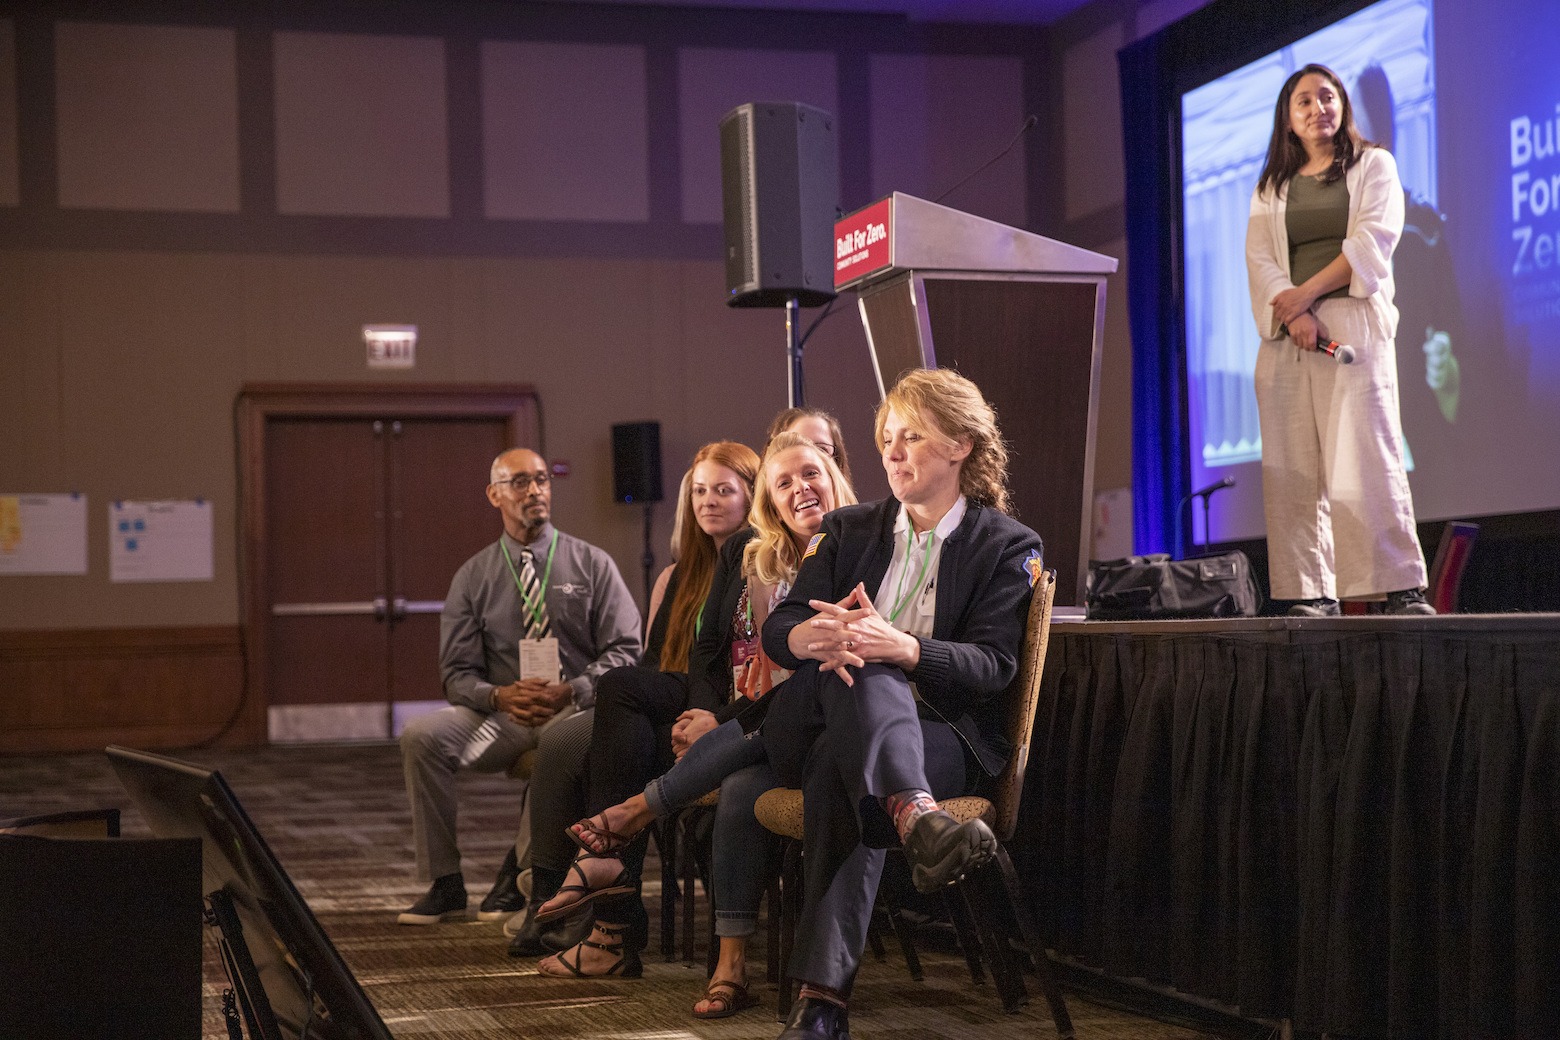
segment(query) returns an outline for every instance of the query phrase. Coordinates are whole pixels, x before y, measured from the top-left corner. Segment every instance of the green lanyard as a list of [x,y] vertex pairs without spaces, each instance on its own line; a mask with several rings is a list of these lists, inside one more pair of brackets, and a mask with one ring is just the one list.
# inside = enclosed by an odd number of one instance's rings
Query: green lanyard
[[554,559],[558,533],[556,528],[551,540],[546,568],[540,583],[541,590],[538,602],[533,603],[525,591],[519,575],[505,543],[500,539],[500,546],[513,578],[523,605],[524,612],[530,615],[533,628],[541,628],[545,606],[545,590],[549,581]]
[[906,605],[915,595],[928,571],[932,551],[936,541],[935,530],[929,532],[926,552],[920,573],[907,591],[904,583],[909,574],[910,555],[913,550],[914,526],[907,533],[907,547],[906,566],[902,574],[896,601],[888,619],[891,625],[895,623]]

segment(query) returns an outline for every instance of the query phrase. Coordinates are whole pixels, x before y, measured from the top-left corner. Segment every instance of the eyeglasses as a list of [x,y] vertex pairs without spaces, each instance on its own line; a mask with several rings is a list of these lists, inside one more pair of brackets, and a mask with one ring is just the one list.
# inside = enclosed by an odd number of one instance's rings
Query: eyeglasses
[[551,476],[547,471],[540,471],[533,474],[518,473],[506,480],[495,481],[489,486],[506,486],[517,494],[523,494],[533,485],[538,489],[544,489],[550,484]]

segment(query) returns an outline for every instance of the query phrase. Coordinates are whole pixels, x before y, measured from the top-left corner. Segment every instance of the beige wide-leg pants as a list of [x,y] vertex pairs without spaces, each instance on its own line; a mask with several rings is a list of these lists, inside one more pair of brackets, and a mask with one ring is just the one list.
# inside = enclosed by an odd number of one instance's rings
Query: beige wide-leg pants
[[1356,360],[1346,367],[1320,351],[1303,351],[1287,340],[1262,342],[1254,375],[1261,427],[1264,507],[1268,536],[1271,593],[1274,599],[1367,599],[1426,584],[1425,562],[1416,532],[1412,502],[1404,465],[1394,344],[1369,304],[1357,298],[1324,299],[1315,311],[1325,336],[1355,348]]

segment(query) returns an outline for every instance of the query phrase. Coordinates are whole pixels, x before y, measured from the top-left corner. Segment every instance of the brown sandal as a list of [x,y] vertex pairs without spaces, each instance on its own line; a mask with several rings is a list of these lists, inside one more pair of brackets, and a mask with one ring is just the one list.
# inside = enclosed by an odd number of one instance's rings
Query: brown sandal
[[715,979],[710,982],[703,999],[714,1006],[702,1012],[693,1010],[693,1017],[704,1020],[720,1019],[729,1017],[759,1004],[759,999],[751,995],[746,984],[727,980]]
[[[628,979],[642,978],[643,966],[638,951],[625,948],[623,936],[628,926],[597,922],[595,927],[616,941],[603,943],[587,938],[572,948],[575,955],[572,965],[566,958],[570,950],[564,950],[537,963],[540,974],[558,978],[597,978],[616,977]],[[619,959],[605,972],[595,973],[586,972],[581,968],[585,947],[616,953]],[[544,965],[554,959],[567,973],[548,971]]]
[[[643,830],[631,835],[621,834],[610,829],[607,825],[606,809],[594,816],[580,820],[570,827],[567,832],[571,840],[588,854],[600,856],[615,856],[643,834]],[[598,850],[587,843],[584,838],[587,834],[600,841],[602,847]]]
[[570,864],[569,872],[579,878],[579,884],[563,884],[555,894],[553,898],[566,893],[580,893],[579,897],[548,910],[545,903],[535,911],[535,920],[539,923],[571,917],[589,907],[592,902],[603,902],[633,894],[637,888],[629,882],[627,867],[621,868],[616,875],[604,885],[592,886],[589,878],[580,864],[582,860],[592,859],[616,861],[616,857],[583,852]]

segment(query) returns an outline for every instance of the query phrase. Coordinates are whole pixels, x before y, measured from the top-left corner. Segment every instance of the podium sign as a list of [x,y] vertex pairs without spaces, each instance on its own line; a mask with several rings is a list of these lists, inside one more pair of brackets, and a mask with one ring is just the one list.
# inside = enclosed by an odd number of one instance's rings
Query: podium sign
[[892,263],[891,216],[893,198],[889,197],[840,219],[834,224],[835,256],[834,283],[837,290],[887,268]]

